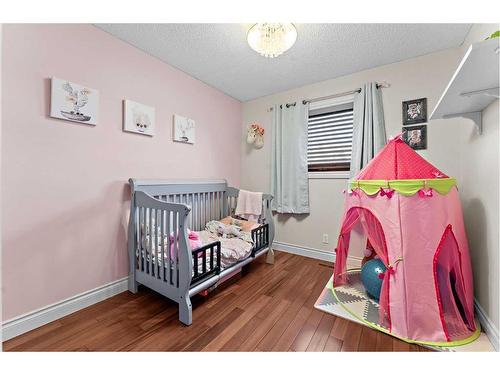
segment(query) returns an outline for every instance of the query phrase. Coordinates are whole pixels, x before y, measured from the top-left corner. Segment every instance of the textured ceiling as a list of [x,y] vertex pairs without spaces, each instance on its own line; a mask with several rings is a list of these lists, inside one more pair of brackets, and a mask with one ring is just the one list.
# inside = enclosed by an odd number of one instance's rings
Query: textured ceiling
[[461,45],[470,28],[470,24],[297,24],[298,36],[296,44],[284,54],[274,59],[266,59],[250,49],[246,41],[246,34],[250,25],[246,24],[98,24],[96,26],[171,65],[241,101],[245,101],[347,74]]

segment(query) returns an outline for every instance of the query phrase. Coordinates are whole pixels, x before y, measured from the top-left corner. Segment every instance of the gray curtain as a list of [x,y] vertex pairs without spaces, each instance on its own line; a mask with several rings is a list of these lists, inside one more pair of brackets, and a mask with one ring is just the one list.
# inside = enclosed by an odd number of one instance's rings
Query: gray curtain
[[280,213],[293,213],[298,214],[309,213],[309,190],[307,156],[307,139],[308,105],[297,101],[295,105],[274,105],[273,110],[272,156],[271,161],[271,191],[274,197],[272,204],[272,209]]
[[355,94],[353,109],[353,143],[350,176],[355,177],[359,172],[380,150],[386,143],[386,136],[382,98],[380,89],[377,89],[376,83],[373,82],[363,85],[360,92]]

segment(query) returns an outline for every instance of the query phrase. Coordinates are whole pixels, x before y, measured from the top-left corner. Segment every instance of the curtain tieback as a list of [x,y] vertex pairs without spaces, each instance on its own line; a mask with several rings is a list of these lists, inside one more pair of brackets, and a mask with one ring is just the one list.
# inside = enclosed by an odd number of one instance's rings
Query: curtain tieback
[[395,273],[395,269],[398,263],[402,261],[403,261],[403,259],[402,257],[398,257],[398,259],[392,263],[390,263],[387,267],[386,271],[383,273],[381,273],[378,275],[379,279],[383,279],[387,276],[394,275]]

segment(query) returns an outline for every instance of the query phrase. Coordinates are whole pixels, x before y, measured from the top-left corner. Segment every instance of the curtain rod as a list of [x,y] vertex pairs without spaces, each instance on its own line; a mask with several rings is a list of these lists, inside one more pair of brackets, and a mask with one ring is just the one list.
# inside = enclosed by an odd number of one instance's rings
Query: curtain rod
[[[330,95],[311,99],[306,99],[301,102],[304,104],[325,100],[328,99],[331,99],[348,95],[361,92],[361,88],[357,88],[357,89],[345,92]],[[386,88],[390,87],[390,84],[386,82],[381,82],[383,83],[377,83],[376,85],[377,89],[382,88]],[[295,106],[297,102],[292,102],[294,103],[288,103],[286,104],[287,108],[291,106]],[[268,112],[273,111],[273,107],[269,107]]]
[[[357,89],[345,92],[334,94],[316,98],[303,100],[303,104],[305,104],[334,98],[348,95],[361,92],[361,88],[357,88]],[[377,89],[382,88],[386,88],[390,86],[387,82],[382,82],[384,83],[377,83],[376,85]]]

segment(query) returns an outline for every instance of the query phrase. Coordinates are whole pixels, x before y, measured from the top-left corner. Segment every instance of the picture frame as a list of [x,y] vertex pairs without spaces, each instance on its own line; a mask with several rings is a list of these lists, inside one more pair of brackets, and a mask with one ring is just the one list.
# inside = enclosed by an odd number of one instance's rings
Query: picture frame
[[124,100],[123,104],[124,108],[123,125],[123,131],[139,134],[150,136],[154,136],[155,128],[155,108],[130,100]]
[[427,98],[421,98],[417,99],[405,101],[402,102],[402,111],[403,125],[409,125],[421,123],[427,123]]
[[94,126],[98,124],[99,104],[99,94],[98,90],[60,78],[51,77],[51,84],[50,117]]
[[423,150],[427,149],[427,126],[426,124],[420,125],[403,127],[403,131],[402,138],[404,142],[414,150]]
[[195,121],[189,118],[175,114],[174,113],[173,120],[173,141],[178,142],[190,144],[195,144],[195,131],[196,125]]

